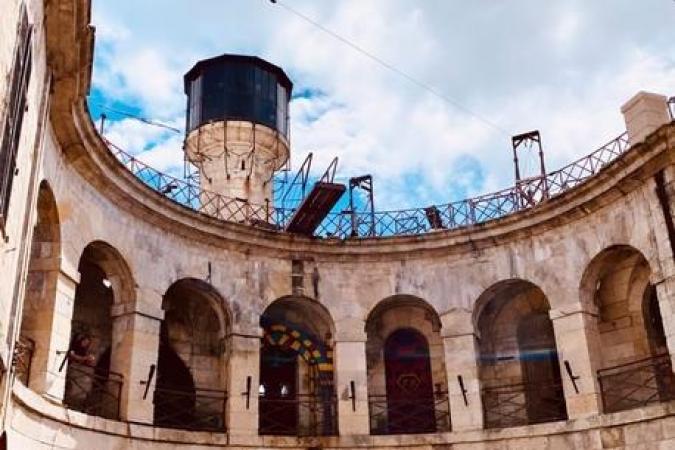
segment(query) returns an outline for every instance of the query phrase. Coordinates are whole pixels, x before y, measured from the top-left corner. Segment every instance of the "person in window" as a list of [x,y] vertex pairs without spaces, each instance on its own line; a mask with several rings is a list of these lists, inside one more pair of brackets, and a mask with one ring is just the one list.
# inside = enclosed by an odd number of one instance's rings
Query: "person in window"
[[67,352],[68,369],[66,375],[64,403],[71,409],[89,413],[90,409],[88,399],[92,387],[93,373],[96,359],[92,353],[92,340],[90,334],[78,333],[72,339]]
[[95,357],[91,353],[91,345],[92,341],[90,336],[86,334],[77,334],[71,343],[68,353],[68,361],[89,366],[93,366],[95,363]]

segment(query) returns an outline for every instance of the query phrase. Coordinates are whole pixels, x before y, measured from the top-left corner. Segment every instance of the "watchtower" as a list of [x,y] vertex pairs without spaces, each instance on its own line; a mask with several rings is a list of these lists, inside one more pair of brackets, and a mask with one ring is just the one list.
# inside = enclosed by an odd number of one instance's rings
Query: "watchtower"
[[274,172],[283,167],[289,157],[289,102],[292,91],[292,83],[282,69],[257,57],[225,54],[217,57],[200,61],[184,76],[185,92],[188,98],[186,117],[186,136],[184,148],[188,160],[198,168],[201,189],[259,205],[272,205],[272,180]]

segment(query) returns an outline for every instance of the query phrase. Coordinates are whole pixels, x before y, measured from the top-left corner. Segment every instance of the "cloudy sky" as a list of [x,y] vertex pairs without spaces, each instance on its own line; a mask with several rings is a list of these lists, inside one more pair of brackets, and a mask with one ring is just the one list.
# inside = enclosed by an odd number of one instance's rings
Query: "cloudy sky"
[[[554,169],[594,150],[625,130],[619,107],[640,89],[675,96],[675,0],[279,0],[443,95],[446,101],[375,62],[280,6],[265,0],[94,0],[93,21],[97,31],[93,87],[89,101],[95,119],[104,105],[183,128],[185,100],[181,77],[197,60],[223,53],[256,54],[284,68],[295,84],[292,104],[292,156],[296,169],[309,151],[315,152],[315,167],[325,166],[334,155],[340,158],[340,176],[374,174],[377,209],[441,203],[508,186],[513,180],[509,135],[536,129],[541,130],[548,169]],[[106,137],[161,170],[182,174],[182,135],[110,113],[111,122]]]

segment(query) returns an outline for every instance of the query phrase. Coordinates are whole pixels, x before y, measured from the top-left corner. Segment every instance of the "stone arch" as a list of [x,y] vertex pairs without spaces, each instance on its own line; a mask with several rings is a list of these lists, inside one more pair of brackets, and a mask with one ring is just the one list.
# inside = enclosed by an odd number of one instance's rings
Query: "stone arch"
[[582,306],[595,317],[593,332],[598,334],[597,342],[602,351],[591,352],[593,363],[598,372],[604,411],[611,412],[641,406],[647,403],[672,398],[675,394],[675,379],[663,329],[656,288],[652,281],[654,276],[650,265],[644,254],[634,247],[626,245],[613,245],[602,250],[592,259],[585,269],[580,284],[580,298]]
[[[80,277],[75,293],[72,318],[68,368],[66,372],[66,384],[64,403],[71,408],[92,414],[118,419],[119,411],[119,389],[108,385],[123,383],[123,376],[119,373],[124,365],[126,356],[118,351],[119,334],[126,331],[122,329],[114,330],[116,321],[113,312],[114,305],[123,309],[123,305],[134,305],[136,300],[136,286],[130,269],[124,258],[117,249],[101,240],[89,243],[82,252],[78,266]],[[89,363],[75,358],[90,358]],[[83,345],[84,337],[88,341],[89,345]],[[110,391],[115,391],[114,395],[108,395]]]
[[651,350],[645,319],[645,306],[646,296],[653,286],[651,282],[652,270],[645,256],[636,248],[626,245],[613,245],[602,250],[589,262],[584,271],[580,285],[580,298],[583,308],[597,317],[597,329],[601,346],[608,350],[599,353],[598,368],[604,368],[625,363],[650,356]]
[[61,235],[58,205],[48,181],[44,180],[39,185],[37,204],[37,217],[33,232],[25,295],[22,312],[19,341],[16,348],[17,358],[17,375],[20,380],[38,392],[46,390],[45,377],[50,356],[51,339],[54,328],[55,303],[61,256]]
[[226,308],[224,299],[212,284],[196,278],[183,278],[174,282],[167,290],[163,298],[162,306],[165,312],[160,332],[158,368],[154,397],[154,421],[156,425],[192,429],[224,429],[225,418],[221,400],[227,385],[227,355],[226,342],[231,327],[230,315]]
[[546,296],[537,285],[522,279],[508,279],[496,283],[484,291],[475,303],[473,319],[476,331],[479,354],[479,378],[481,383],[485,422],[486,428],[498,428],[559,420],[564,420],[567,416],[553,326],[549,315],[550,305]]
[[[419,297],[403,294],[388,297],[377,303],[367,316],[365,324],[367,369],[371,432],[376,434],[409,433],[444,431],[449,429],[449,418],[443,408],[436,408],[447,395],[447,380],[440,317],[433,307],[425,300]],[[387,354],[387,348],[392,345],[392,338],[401,349],[407,345],[418,353],[421,358],[414,362],[403,356],[404,352],[395,351],[396,346],[391,347],[392,351]],[[414,389],[405,389],[404,379],[415,378]]]
[[[335,327],[329,311],[317,301],[303,296],[287,296],[274,300],[261,315],[260,324],[264,334],[261,343],[260,374],[259,429],[261,434],[288,434],[325,435],[334,434],[337,430],[337,418],[333,361],[333,338]],[[307,408],[305,402],[312,402],[315,407]]]

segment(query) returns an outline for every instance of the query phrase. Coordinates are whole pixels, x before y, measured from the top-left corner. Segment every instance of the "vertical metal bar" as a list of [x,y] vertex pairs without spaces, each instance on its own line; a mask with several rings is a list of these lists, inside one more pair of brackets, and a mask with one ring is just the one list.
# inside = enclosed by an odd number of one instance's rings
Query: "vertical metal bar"
[[247,376],[246,383],[246,391],[241,394],[246,396],[246,409],[248,410],[250,407],[250,400],[251,388],[252,378],[251,376]]
[[537,132],[537,141],[539,148],[540,168],[540,172],[543,185],[543,199],[547,199],[549,194],[546,173],[543,148],[541,141],[541,137]]
[[100,123],[99,134],[102,135],[104,134],[104,129],[105,121],[107,117],[105,113],[101,113],[100,118]]
[[351,227],[352,229],[350,234],[353,238],[358,236],[358,226],[355,208],[353,199],[354,185],[354,179],[352,178],[349,183],[349,209],[351,217]]
[[458,383],[460,387],[460,390],[462,394],[465,405],[466,406],[468,406],[468,402],[467,391],[464,384],[463,379],[461,375],[457,376]]
[[352,409],[355,413],[356,409],[356,400],[355,383],[352,379],[350,382],[351,399],[352,403]]
[[371,229],[371,236],[374,237],[376,236],[376,230],[375,226],[376,226],[375,216],[374,193],[374,187],[372,177],[370,179],[369,197],[370,203]]

